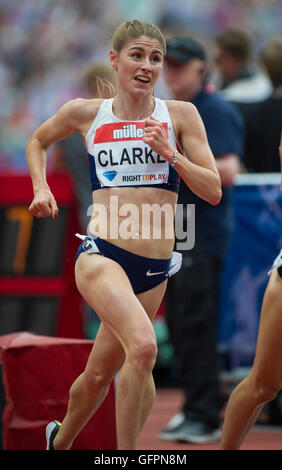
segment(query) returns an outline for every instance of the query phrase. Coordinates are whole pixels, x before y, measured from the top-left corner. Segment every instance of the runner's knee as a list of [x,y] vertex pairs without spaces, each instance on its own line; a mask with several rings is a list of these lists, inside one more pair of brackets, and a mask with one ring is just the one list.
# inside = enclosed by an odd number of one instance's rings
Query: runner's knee
[[267,383],[269,382],[263,379],[256,378],[254,382],[254,386],[252,391],[251,394],[255,400],[257,404],[258,405],[266,403],[275,399],[281,387],[273,383]]
[[146,337],[140,338],[133,340],[131,345],[129,346],[129,350],[127,355],[127,359],[132,363],[133,363],[137,370],[140,370],[140,372],[147,372],[152,370],[155,364],[156,359],[157,355],[157,347],[156,340],[153,335],[149,335]]

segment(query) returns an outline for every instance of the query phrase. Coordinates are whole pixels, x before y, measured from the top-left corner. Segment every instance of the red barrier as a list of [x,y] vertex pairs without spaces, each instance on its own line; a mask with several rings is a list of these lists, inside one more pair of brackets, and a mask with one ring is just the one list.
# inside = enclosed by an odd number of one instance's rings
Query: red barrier
[[[45,428],[48,422],[54,419],[61,421],[66,412],[69,388],[78,375],[83,371],[93,343],[87,340],[57,338],[35,335],[25,332],[21,332],[0,337],[0,360],[2,364],[6,406],[3,415],[3,442],[5,450],[42,450],[46,449]],[[112,382],[109,393],[104,402],[74,442],[72,449],[77,450],[116,450],[116,439],[114,386]]]

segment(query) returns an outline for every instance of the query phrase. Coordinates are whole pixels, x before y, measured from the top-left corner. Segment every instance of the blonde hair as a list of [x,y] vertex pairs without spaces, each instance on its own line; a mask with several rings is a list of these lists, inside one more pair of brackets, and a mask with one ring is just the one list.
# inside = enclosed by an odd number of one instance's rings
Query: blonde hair
[[85,83],[88,90],[92,97],[103,98],[109,98],[115,96],[114,77],[114,73],[113,69],[109,65],[99,62],[89,67],[87,71],[85,78]]
[[112,42],[113,48],[118,54],[123,49],[130,40],[136,39],[142,36],[157,40],[161,46],[165,56],[166,50],[166,41],[163,35],[157,26],[151,23],[143,21],[137,20],[133,20],[131,21],[127,21],[121,24],[116,30],[113,37]]

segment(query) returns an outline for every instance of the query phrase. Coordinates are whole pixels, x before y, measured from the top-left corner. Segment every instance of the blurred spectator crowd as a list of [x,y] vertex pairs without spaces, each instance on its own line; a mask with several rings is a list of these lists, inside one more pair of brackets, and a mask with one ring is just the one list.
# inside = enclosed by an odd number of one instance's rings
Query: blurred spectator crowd
[[60,106],[70,99],[79,96],[84,96],[83,77],[88,66],[97,61],[108,61],[108,53],[112,34],[116,26],[125,20],[136,18],[152,21],[159,25],[165,35],[178,34],[195,34],[208,45],[212,43],[214,37],[229,26],[239,26],[251,35],[255,48],[255,53],[259,53],[259,48],[271,37],[281,33],[282,15],[282,5],[280,0],[239,0],[235,2],[224,0],[153,0],[145,0],[134,2],[130,0],[20,0],[0,0],[0,136],[0,170],[11,169],[18,171],[27,171],[24,154],[26,141],[36,127],[57,111]]

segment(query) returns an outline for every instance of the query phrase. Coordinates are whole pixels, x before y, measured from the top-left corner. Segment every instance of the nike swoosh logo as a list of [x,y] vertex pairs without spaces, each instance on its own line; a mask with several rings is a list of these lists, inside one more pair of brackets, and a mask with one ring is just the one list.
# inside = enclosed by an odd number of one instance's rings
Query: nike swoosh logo
[[167,271],[155,272],[151,272],[151,270],[148,270],[146,274],[148,276],[152,276],[161,274],[166,273],[167,273]]

